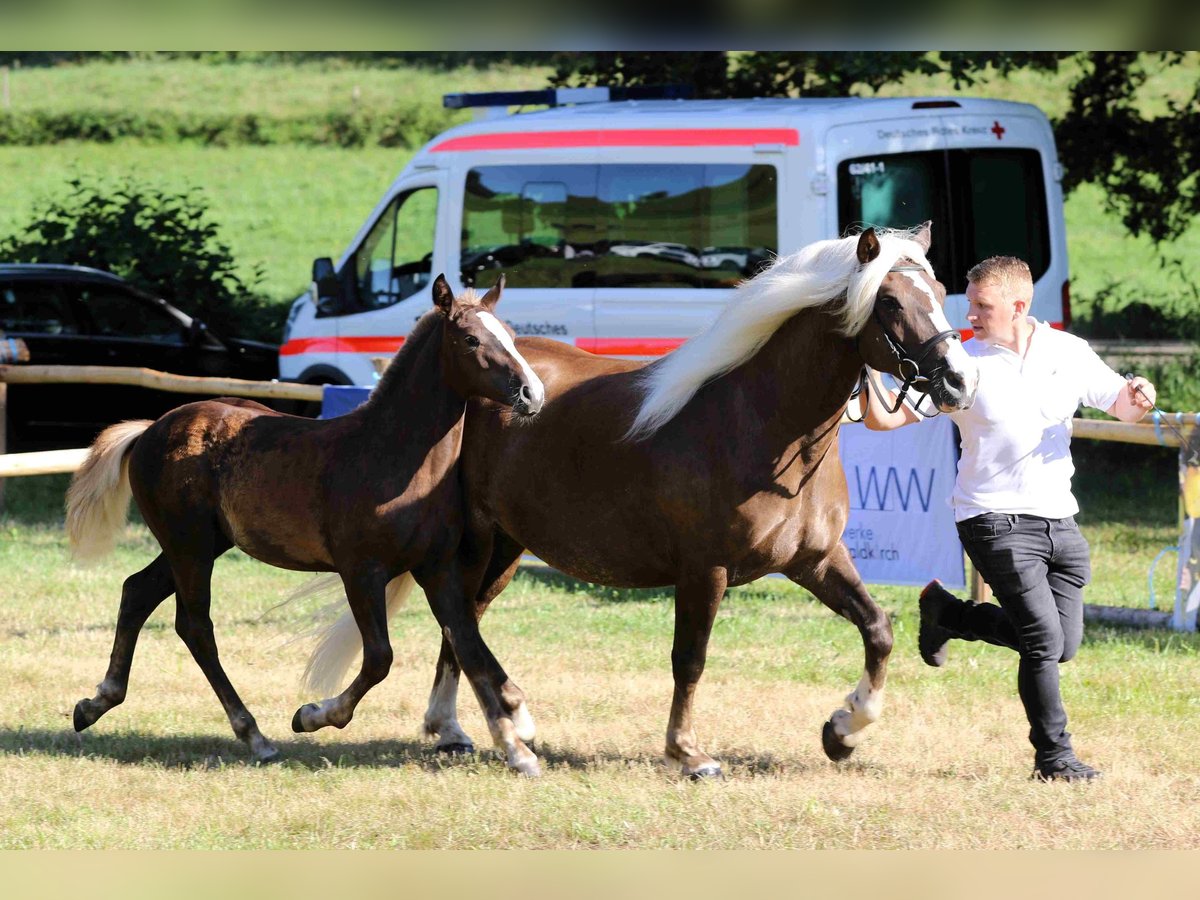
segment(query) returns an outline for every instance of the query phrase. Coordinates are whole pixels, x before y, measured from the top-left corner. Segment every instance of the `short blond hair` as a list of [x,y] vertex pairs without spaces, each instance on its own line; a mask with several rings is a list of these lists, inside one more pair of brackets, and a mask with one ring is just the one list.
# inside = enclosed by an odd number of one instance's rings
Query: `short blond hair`
[[1034,292],[1031,271],[1027,263],[1019,258],[1011,256],[994,256],[981,261],[968,271],[967,278],[969,282],[982,285],[993,285],[999,287],[1008,297],[1025,301],[1028,306],[1032,301]]

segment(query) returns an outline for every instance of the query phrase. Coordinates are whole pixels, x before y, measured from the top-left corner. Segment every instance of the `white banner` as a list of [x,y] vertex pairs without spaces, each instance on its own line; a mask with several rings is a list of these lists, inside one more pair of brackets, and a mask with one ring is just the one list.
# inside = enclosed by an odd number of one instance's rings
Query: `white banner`
[[862,425],[842,426],[839,439],[840,453],[848,484],[850,513],[843,539],[862,577],[867,583],[922,586],[936,577],[948,588],[965,588],[964,554],[957,536],[952,509],[948,502],[956,478],[957,458],[954,429],[948,417],[941,417],[888,432],[872,432]]

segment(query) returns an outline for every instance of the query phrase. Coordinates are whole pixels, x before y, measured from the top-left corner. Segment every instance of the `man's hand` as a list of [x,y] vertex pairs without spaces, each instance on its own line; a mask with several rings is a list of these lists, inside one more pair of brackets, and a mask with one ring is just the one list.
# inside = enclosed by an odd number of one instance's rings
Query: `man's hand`
[[1129,404],[1138,409],[1142,410],[1143,414],[1153,408],[1156,401],[1156,391],[1154,385],[1142,376],[1127,376],[1127,389],[1129,393]]

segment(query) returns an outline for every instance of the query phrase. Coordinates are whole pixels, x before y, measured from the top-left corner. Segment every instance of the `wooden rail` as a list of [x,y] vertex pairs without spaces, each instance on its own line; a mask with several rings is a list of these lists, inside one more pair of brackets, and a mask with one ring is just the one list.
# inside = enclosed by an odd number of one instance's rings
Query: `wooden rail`
[[11,384],[80,383],[132,385],[171,392],[279,399],[289,399],[320,402],[323,386],[274,381],[264,382],[230,378],[218,378],[178,375],[145,368],[129,367],[31,365],[10,366],[0,366],[0,382]]

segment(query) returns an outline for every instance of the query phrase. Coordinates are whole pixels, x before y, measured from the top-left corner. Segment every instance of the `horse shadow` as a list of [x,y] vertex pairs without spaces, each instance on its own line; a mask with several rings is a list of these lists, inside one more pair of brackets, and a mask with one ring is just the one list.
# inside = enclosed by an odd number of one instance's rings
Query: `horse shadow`
[[[229,767],[253,768],[263,765],[252,760],[241,741],[216,735],[186,734],[163,735],[137,730],[124,730],[107,733],[77,733],[68,727],[60,729],[0,728],[0,756],[99,759],[126,766],[173,771],[213,770]],[[315,741],[306,736],[276,743],[283,758],[273,765],[315,771],[328,769],[403,770],[435,774],[462,769],[508,773],[503,754],[488,747],[471,754],[440,754],[430,742],[422,740]],[[544,771],[580,772],[617,766],[632,770],[658,768],[667,771],[660,756],[649,754],[624,754],[611,749],[584,752],[538,740],[532,746],[540,757]],[[727,776],[743,780],[764,777],[812,775],[828,769],[829,764],[816,748],[812,759],[781,758],[767,752],[731,749],[720,755]],[[853,760],[836,765],[840,772],[877,777],[877,765]]]
[[579,580],[547,565],[532,565],[524,564],[519,568],[516,578],[529,581],[538,586],[555,591],[575,595],[583,595],[611,603],[673,601],[675,589],[671,586],[652,588],[613,588]]

